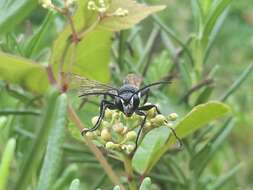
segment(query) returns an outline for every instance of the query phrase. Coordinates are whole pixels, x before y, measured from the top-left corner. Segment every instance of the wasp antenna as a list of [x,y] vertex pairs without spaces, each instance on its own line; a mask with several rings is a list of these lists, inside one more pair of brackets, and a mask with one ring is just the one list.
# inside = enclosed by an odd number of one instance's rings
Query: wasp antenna
[[139,89],[136,93],[138,93],[150,87],[164,84],[169,84],[172,82],[170,81],[159,81],[161,82],[157,82],[149,84]]
[[120,96],[115,94],[109,93],[101,93],[96,92],[92,93],[84,93],[78,96],[79,97],[89,96],[96,95],[107,95],[117,97],[121,98],[120,97]]

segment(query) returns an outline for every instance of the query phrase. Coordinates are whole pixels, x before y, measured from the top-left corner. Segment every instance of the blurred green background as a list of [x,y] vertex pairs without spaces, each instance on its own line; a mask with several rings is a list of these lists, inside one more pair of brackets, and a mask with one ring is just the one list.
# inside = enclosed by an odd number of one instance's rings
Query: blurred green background
[[[145,82],[153,82],[168,74],[167,70],[172,66],[174,53],[181,47],[175,41],[162,33],[160,27],[153,18],[149,17],[130,30],[118,33],[114,36],[110,58],[110,64],[106,65],[106,73],[111,76],[109,81],[98,76],[105,71],[98,68],[92,68],[96,73],[93,77],[118,85],[127,73],[132,72],[143,73],[143,64],[138,68],[138,63],[150,61],[151,65],[145,74]],[[227,15],[218,34],[204,68],[203,75],[208,74],[215,67],[214,83],[215,89],[210,99],[215,100],[223,95],[246,69],[249,64],[253,62],[253,4],[251,0],[233,1],[227,11]],[[253,189],[253,140],[253,93],[253,75],[252,72],[240,87],[227,101],[233,110],[236,124],[229,136],[209,164],[209,170],[205,171],[205,176],[219,176],[237,163],[242,162],[243,166],[234,178],[223,189],[236,189],[249,190]],[[53,42],[64,27],[65,22],[62,16],[56,15],[51,19],[43,39],[39,44],[34,53],[29,55],[29,51],[25,51],[28,43],[35,31],[40,28],[47,14],[47,10],[38,5],[38,2],[33,0],[23,8],[16,18],[21,23],[3,23],[4,19],[8,17],[4,12],[0,13],[0,37],[0,51],[32,59],[39,62],[43,65],[47,64]],[[6,85],[5,81],[0,81],[0,110],[33,106],[34,116],[7,116],[0,113],[0,152],[2,156],[8,138],[13,136],[18,137],[16,161],[12,167],[13,171],[21,160],[26,148],[34,137],[36,112],[40,112],[43,102],[38,95],[21,89],[15,85]],[[191,4],[189,0],[178,1],[174,0],[149,0],[147,4],[164,4],[168,7],[158,14],[165,24],[172,29],[181,41],[186,42],[192,35],[196,35],[196,23],[193,16]],[[88,150],[82,150],[83,145],[77,142],[68,133],[68,139],[65,145],[65,166],[60,170],[64,172],[64,167],[70,165],[76,176],[86,177],[87,182],[97,179],[104,180],[103,187],[110,189],[109,179],[105,180],[105,175],[100,175],[101,169],[98,164]],[[163,112],[177,111],[181,116],[188,111],[196,98],[190,101],[191,105],[178,104],[178,97],[185,94],[187,87],[179,70],[179,76],[168,90],[161,94],[155,92],[151,100],[162,104],[166,100],[166,105],[161,107]],[[126,58],[123,66],[118,63],[118,48],[120,40],[124,34],[132,48],[126,48],[129,44],[125,43],[125,52],[122,56]],[[97,113],[97,106],[90,105],[79,113],[85,124],[90,125],[89,119]],[[152,47],[149,52],[153,57],[143,57],[144,53],[143,48],[148,47],[147,43],[152,37],[152,33],[155,37]],[[87,172],[76,171],[75,167],[71,166],[72,163],[80,163],[82,171],[95,171],[91,176],[87,176]],[[180,161],[179,165],[185,168],[184,157],[177,155]],[[17,175],[13,172],[9,184],[16,181]],[[179,60],[187,64],[190,60],[185,56]],[[78,106],[79,100],[73,96],[74,106]],[[5,9],[4,4],[5,0],[0,0],[0,8]],[[35,188],[36,179],[32,179],[31,189]],[[26,100],[38,99],[39,103],[30,102]],[[163,98],[165,93],[170,95],[169,100]],[[82,157],[82,153],[86,153],[86,161]],[[94,187],[85,184],[90,190]],[[8,130],[7,125],[13,127]],[[27,104],[23,105],[22,99]],[[161,185],[160,189],[166,188]],[[10,9],[15,9],[15,5]],[[4,30],[9,31],[4,34]],[[115,166],[119,165],[116,161]]]

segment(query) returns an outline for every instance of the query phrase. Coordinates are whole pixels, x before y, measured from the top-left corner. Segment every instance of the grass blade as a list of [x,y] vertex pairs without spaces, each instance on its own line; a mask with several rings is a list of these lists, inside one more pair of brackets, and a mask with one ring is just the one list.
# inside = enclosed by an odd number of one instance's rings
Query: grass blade
[[217,179],[215,184],[210,188],[207,190],[217,190],[221,189],[224,184],[229,180],[241,169],[242,165],[242,163],[240,163],[234,167],[224,175],[218,179]]
[[224,125],[209,142],[194,156],[190,162],[190,169],[193,169],[197,176],[200,176],[203,171],[207,165],[208,163],[213,157],[217,151],[221,146],[226,139],[227,135],[228,136],[235,125],[235,121],[228,119],[226,123]]
[[39,49],[42,49],[41,46],[43,42],[44,38],[46,38],[48,33],[52,26],[52,21],[54,17],[54,13],[50,11],[49,11],[41,26],[40,27],[33,36],[28,43],[25,50],[25,55],[26,57],[30,57],[37,53]]
[[31,110],[0,110],[0,116],[16,115],[33,115],[37,116],[40,115],[40,112]]
[[1,160],[0,171],[0,190],[5,190],[6,188],[7,181],[9,176],[9,171],[12,159],[13,159],[16,145],[16,140],[12,138],[8,141],[6,146]]
[[141,187],[140,185],[140,190],[151,190],[151,179],[148,177],[146,177],[142,182]]
[[158,27],[156,26],[155,26],[152,31],[150,35],[146,44],[145,45],[145,49],[144,49],[142,54],[137,64],[137,67],[140,68],[141,68],[147,58],[149,53],[151,53],[150,51],[152,48],[154,44],[155,40],[157,37],[158,34],[159,36],[159,31],[160,31]]
[[76,174],[78,170],[78,166],[76,164],[72,164],[70,165],[65,169],[63,173],[55,183],[52,188],[52,190],[60,190],[64,189],[64,187],[68,185],[76,175]]
[[209,42],[209,38],[214,29],[216,24],[217,24],[217,21],[222,14],[226,9],[232,1],[233,0],[220,0],[216,5],[211,13],[208,18],[206,23],[205,24],[202,35],[202,39],[201,39],[203,47],[208,47]]
[[48,134],[53,122],[53,113],[55,109],[56,105],[56,100],[58,96],[58,93],[56,89],[52,89],[49,93],[47,97],[47,102],[45,107],[40,121],[40,125],[38,128],[36,135],[35,141],[33,141],[31,146],[27,153],[25,158],[18,178],[14,189],[24,190],[27,189],[28,185],[31,180],[32,176],[36,171],[41,160],[44,151],[45,145],[45,143],[48,137]]
[[155,22],[161,27],[161,29],[165,31],[167,35],[168,35],[181,46],[189,58],[191,65],[195,64],[194,63],[192,55],[189,49],[188,48],[179,38],[171,29],[167,27],[165,23],[163,23],[163,22],[158,16],[154,15],[152,17]]
[[45,157],[39,179],[37,190],[47,190],[51,189],[51,187],[55,180],[59,171],[60,166],[62,158],[63,152],[62,144],[64,143],[65,133],[66,118],[67,112],[67,98],[66,94],[63,94],[57,98],[56,106],[55,111],[53,117],[52,128],[50,132],[47,148]]
[[224,94],[220,99],[220,100],[224,102],[225,101],[236,91],[247,78],[249,76],[253,69],[253,63],[251,63],[239,77],[231,86]]
[[74,179],[71,183],[69,190],[76,190],[80,189],[80,180],[78,179]]
[[196,31],[201,31],[202,25],[203,25],[204,15],[203,10],[200,4],[199,0],[191,0],[192,14],[193,14],[194,20],[196,27]]

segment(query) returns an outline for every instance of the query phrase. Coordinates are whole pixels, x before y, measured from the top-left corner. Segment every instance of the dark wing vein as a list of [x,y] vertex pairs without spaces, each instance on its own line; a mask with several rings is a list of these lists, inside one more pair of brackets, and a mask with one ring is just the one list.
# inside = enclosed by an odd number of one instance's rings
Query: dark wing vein
[[82,77],[78,75],[72,74],[71,75],[71,88],[74,89],[78,89],[78,94],[79,96],[83,96],[91,94],[96,94],[96,93],[100,94],[104,93],[117,94],[117,89],[109,85],[104,84],[97,81],[92,80],[85,77]]

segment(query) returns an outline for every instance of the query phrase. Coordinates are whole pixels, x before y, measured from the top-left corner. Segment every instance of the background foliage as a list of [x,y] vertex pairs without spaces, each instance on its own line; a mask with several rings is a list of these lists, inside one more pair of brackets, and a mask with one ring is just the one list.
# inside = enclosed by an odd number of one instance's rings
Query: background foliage
[[[68,19],[59,13],[42,8],[37,1],[22,0],[18,1],[0,0],[0,153],[1,157],[0,174],[0,189],[111,189],[119,182],[133,190],[137,185],[141,189],[225,189],[252,189],[253,168],[252,135],[252,110],[253,100],[252,95],[253,69],[252,58],[253,38],[253,5],[250,0],[239,1],[221,0],[214,1],[206,0],[179,1],[171,0],[156,1],[150,0],[140,2],[150,4],[167,5],[166,9],[136,25],[139,21],[150,13],[163,7],[149,8],[145,6],[133,6],[130,0],[126,3],[117,0],[114,6],[119,5],[131,10],[128,16],[113,20],[108,19],[93,27],[97,14],[87,10],[87,1],[78,1],[73,20],[77,30],[85,33],[85,37],[75,45],[69,41],[71,28],[68,24]],[[98,114],[98,99],[94,99],[95,103],[87,104],[79,111],[80,99],[74,94],[62,94],[50,84],[48,73],[52,72],[59,79],[58,71],[71,71],[102,82],[106,82],[119,86],[127,73],[133,72],[143,76],[145,84],[174,76],[173,84],[153,91],[150,101],[160,105],[162,113],[167,114],[174,112],[178,113],[180,119],[174,125],[179,136],[183,138],[184,149],[180,151],[168,151],[175,142],[168,129],[158,128],[148,133],[134,156],[130,166],[124,168],[121,162],[105,156],[115,172],[110,172],[101,155],[91,142],[86,140],[86,146],[77,129],[81,125],[91,126],[90,118]],[[133,169],[135,184],[131,184],[125,175],[127,168]],[[71,112],[69,105],[72,105],[79,117]],[[82,123],[78,125],[75,118],[80,118]],[[73,56],[76,63],[72,68]],[[149,176],[141,183],[140,179]],[[86,34],[87,28],[92,30]],[[223,119],[215,120],[223,115]],[[57,4],[62,1],[53,1]],[[119,189],[119,185],[113,189]],[[137,13],[135,17],[130,16]],[[59,65],[64,65],[62,69]]]

